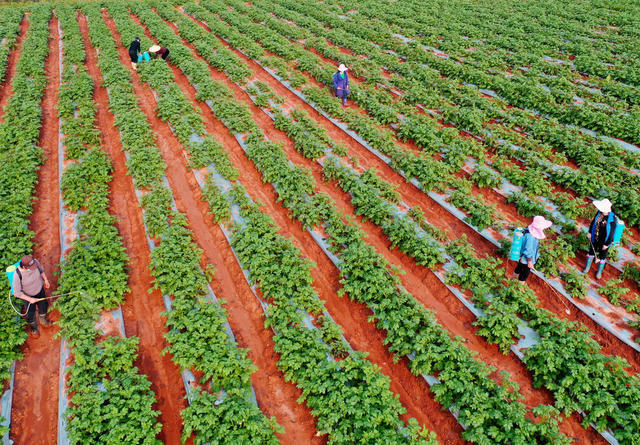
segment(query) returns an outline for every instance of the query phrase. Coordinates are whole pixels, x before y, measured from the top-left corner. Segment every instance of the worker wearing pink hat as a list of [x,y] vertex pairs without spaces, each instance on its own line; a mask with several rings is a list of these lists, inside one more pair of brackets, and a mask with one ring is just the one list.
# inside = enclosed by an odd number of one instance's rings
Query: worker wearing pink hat
[[598,268],[596,275],[597,280],[601,278],[606,262],[606,258],[612,243],[617,224],[617,218],[612,208],[612,203],[607,198],[600,200],[594,200],[593,204],[597,211],[589,227],[589,237],[590,243],[586,266],[582,273],[588,273],[594,259],[597,257],[596,261]]
[[519,282],[525,282],[529,276],[532,270],[535,270],[534,266],[539,257],[539,240],[546,238],[544,230],[552,226],[552,222],[539,215],[534,217],[532,222],[525,231],[521,249],[520,259],[514,271],[514,275],[517,275]]

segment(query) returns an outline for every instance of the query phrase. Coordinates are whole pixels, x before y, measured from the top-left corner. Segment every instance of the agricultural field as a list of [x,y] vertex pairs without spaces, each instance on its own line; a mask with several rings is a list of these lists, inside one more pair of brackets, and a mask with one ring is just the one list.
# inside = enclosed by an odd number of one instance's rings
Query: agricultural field
[[[39,337],[29,336],[14,296],[0,302],[0,375],[3,385],[0,433],[4,444],[466,444],[640,444],[640,4],[631,1],[383,0],[98,0],[0,4],[0,255],[6,268],[31,252],[51,278],[53,327],[41,327]],[[603,276],[597,280],[595,268],[584,274],[594,199],[608,198],[626,227],[620,243],[611,246]],[[551,220],[536,269],[525,285],[513,279],[509,254],[514,229],[527,226],[535,214]],[[170,56],[132,65],[127,47],[138,36],[143,51],[155,44],[168,48]],[[350,93],[346,106],[334,95],[332,77],[341,63],[348,67]],[[2,294],[11,295],[8,280],[2,280]]]

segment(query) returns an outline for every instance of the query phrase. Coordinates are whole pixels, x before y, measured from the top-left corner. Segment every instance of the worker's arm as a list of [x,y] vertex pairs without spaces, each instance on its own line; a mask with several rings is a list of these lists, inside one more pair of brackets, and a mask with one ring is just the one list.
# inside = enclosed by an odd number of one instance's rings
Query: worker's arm
[[47,277],[45,272],[43,271],[41,274],[41,276],[44,282],[44,287],[48,289],[50,287],[50,283]]
[[44,283],[45,288],[47,288],[47,290],[50,286],[50,284],[47,277],[43,267],[42,267],[41,263],[37,260],[35,260],[39,272]]
[[611,244],[612,244],[617,225],[617,216],[614,216],[610,226],[609,229],[609,234],[607,238],[604,243],[603,250],[607,250]]
[[535,241],[534,237],[530,233],[526,233],[523,241],[522,256],[527,262],[528,267],[533,270],[534,268],[535,258],[534,258],[536,250]]

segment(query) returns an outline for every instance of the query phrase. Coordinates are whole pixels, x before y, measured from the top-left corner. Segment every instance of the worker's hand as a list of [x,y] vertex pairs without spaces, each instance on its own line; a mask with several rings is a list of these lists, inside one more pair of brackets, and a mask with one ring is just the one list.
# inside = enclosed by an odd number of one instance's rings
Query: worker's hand
[[44,286],[47,290],[48,288],[49,290],[50,284],[49,280],[45,278],[44,281]]
[[609,246],[603,246],[603,250],[607,250]]
[[19,298],[28,302],[29,303],[33,304],[37,303],[38,300],[36,298],[30,297],[24,294],[22,294]]
[[532,270],[535,270],[534,264],[532,263],[528,263],[528,267]]

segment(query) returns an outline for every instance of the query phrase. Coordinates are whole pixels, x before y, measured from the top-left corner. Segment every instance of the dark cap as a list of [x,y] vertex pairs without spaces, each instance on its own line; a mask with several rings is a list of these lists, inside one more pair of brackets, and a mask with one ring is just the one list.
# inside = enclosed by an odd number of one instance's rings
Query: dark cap
[[23,268],[32,268],[35,263],[35,261],[31,255],[26,255],[24,256],[23,256],[20,262],[20,266]]
[[139,41],[140,39],[140,37],[135,37],[135,40]]

